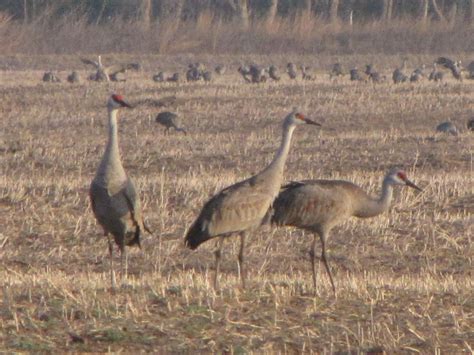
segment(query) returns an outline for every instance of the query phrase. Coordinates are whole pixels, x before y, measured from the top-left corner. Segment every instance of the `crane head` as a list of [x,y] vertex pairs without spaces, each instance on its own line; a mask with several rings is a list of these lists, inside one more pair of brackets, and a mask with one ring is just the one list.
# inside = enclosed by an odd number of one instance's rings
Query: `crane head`
[[400,169],[396,168],[390,171],[387,177],[392,184],[400,185],[404,185],[415,189],[419,191],[423,190],[420,188],[408,179],[407,176],[406,172]]
[[118,109],[122,107],[132,108],[132,106],[125,101],[123,96],[118,94],[112,94],[108,101],[107,105],[109,109]]
[[285,118],[284,125],[292,125],[309,124],[319,126],[321,126],[321,124],[312,120],[308,118],[303,114],[297,111],[298,110],[294,110]]

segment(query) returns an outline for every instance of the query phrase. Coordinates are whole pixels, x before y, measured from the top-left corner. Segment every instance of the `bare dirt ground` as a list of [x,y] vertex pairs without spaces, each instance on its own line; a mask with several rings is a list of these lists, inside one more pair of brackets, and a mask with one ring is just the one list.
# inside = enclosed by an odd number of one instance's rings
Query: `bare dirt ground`
[[[207,63],[225,62],[234,66],[212,83],[154,83],[150,77],[160,69],[173,71],[198,57],[144,57],[144,71],[130,74],[127,83],[65,83],[66,69],[80,69],[84,79],[87,72],[75,57],[19,57],[0,57],[0,167],[0,278],[2,298],[0,309],[0,346],[2,351],[138,351],[254,353],[268,352],[365,353],[453,353],[470,352],[474,349],[473,150],[473,132],[466,131],[467,118],[474,116],[474,81],[456,82],[450,77],[443,83],[391,84],[351,83],[347,77],[331,81],[326,70],[335,58],[290,57],[294,60],[314,65],[317,69],[315,82],[291,81],[284,75],[279,83],[247,84],[235,72],[241,57],[200,58]],[[246,257],[250,272],[248,289],[241,290],[237,273],[238,238],[226,242],[219,292],[212,289],[215,241],[210,241],[195,251],[184,250],[182,237],[206,200],[219,189],[259,171],[271,160],[280,140],[282,119],[295,105],[324,127],[298,127],[286,167],[285,179],[333,178],[351,180],[374,194],[379,193],[382,177],[394,164],[405,168],[410,178],[425,191],[398,188],[390,212],[367,220],[353,219],[334,229],[328,244],[328,256],[339,292],[335,300],[324,269],[320,268],[317,294],[313,294],[308,252],[313,236],[296,229],[264,227],[250,237]],[[93,217],[88,200],[88,188],[104,149],[107,137],[106,99],[112,91],[121,92],[131,103],[148,102],[120,114],[120,144],[124,166],[139,188],[145,216],[155,235],[145,235],[142,249],[130,249],[129,277],[124,287],[112,294],[109,280],[107,243]],[[159,110],[149,102],[174,94],[178,101],[166,110],[178,111],[189,134],[171,133],[167,135],[153,120]],[[400,57],[339,57],[345,65],[374,61],[389,78]],[[445,120],[451,120],[462,130],[458,137],[434,133],[434,126]],[[62,84],[41,83],[43,70],[58,69]],[[411,56],[411,63],[430,63],[434,58]],[[288,59],[280,56],[273,59],[282,67]],[[130,59],[116,55],[103,60]]]

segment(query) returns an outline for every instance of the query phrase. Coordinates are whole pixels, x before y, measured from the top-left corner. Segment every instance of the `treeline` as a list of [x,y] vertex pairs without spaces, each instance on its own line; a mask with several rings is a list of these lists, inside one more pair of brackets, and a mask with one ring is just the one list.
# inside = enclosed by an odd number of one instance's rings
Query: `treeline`
[[129,52],[134,53],[253,53],[326,53],[333,54],[376,53],[416,53],[465,52],[474,51],[474,0],[0,0],[0,53],[52,54]]
[[249,26],[251,22],[264,20],[271,21],[278,17],[284,18],[294,16],[303,12],[329,22],[345,21],[350,22],[388,21],[404,19],[418,19],[424,21],[432,20],[450,22],[457,21],[473,23],[474,19],[474,11],[473,0],[2,0],[0,4],[0,10],[15,20],[30,22],[34,21],[47,11],[52,20],[66,14],[81,12],[86,15],[89,22],[95,24],[100,24],[118,18],[126,20],[139,20],[146,23],[157,21],[171,17],[184,21],[196,21],[203,12],[211,12],[215,18],[224,21],[239,21],[243,27]]

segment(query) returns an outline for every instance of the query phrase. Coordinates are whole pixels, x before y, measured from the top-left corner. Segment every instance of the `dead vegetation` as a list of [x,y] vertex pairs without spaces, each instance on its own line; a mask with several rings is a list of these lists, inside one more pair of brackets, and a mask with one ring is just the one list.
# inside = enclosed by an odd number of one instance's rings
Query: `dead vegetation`
[[[386,352],[456,353],[472,351],[474,343],[474,300],[472,232],[474,207],[472,134],[464,128],[473,106],[474,83],[450,80],[442,84],[426,82],[405,85],[352,83],[347,78],[330,81],[327,72],[333,57],[318,57],[315,82],[291,81],[253,85],[245,83],[235,70],[240,57],[199,58],[234,64],[234,69],[212,83],[155,83],[150,79],[155,66],[179,67],[184,58],[147,56],[142,73],[132,73],[128,83],[41,84],[41,62],[49,63],[56,69],[73,69],[78,58],[19,57],[17,70],[1,72],[0,171],[0,273],[2,300],[0,307],[0,344],[3,351],[82,351],[253,352],[381,353]],[[249,289],[240,290],[237,274],[237,239],[225,243],[219,293],[212,289],[214,241],[192,252],[183,248],[183,234],[207,198],[221,188],[252,174],[268,163],[279,141],[281,118],[295,105],[323,124],[321,131],[303,130],[296,132],[287,164],[285,179],[340,178],[353,181],[375,194],[388,167],[402,165],[424,193],[398,190],[392,211],[368,221],[352,220],[336,229],[328,245],[328,254],[339,292],[336,302],[323,270],[318,273],[319,292],[313,297],[308,248],[312,238],[300,230],[264,228],[252,236],[246,253],[249,272]],[[87,191],[106,142],[106,100],[111,90],[122,92],[132,103],[176,95],[173,111],[179,112],[189,134],[165,134],[154,120],[158,109],[146,104],[121,115],[120,143],[124,165],[141,193],[144,212],[157,236],[145,238],[143,250],[130,250],[130,280],[115,295],[109,292],[107,243],[90,210]],[[457,137],[434,133],[437,123],[449,119],[462,128]],[[400,57],[378,56],[379,70],[390,74]],[[341,57],[343,64],[371,62],[372,57]],[[292,61],[308,63],[308,57],[292,57]],[[277,56],[272,59],[282,66],[286,58]],[[12,57],[2,57],[2,65]]]

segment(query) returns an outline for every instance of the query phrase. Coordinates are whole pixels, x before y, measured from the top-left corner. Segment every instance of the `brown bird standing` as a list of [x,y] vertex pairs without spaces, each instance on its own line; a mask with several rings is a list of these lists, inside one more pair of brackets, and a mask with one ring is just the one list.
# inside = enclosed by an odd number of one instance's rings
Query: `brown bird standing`
[[238,258],[239,267],[242,284],[245,289],[244,251],[245,239],[247,232],[259,227],[273,201],[278,194],[283,176],[285,162],[289,151],[292,134],[297,125],[305,124],[320,125],[295,110],[287,115],[283,122],[283,136],[281,144],[272,162],[261,172],[245,180],[225,188],[207,202],[202,209],[198,217],[188,230],[185,239],[185,245],[191,249],[195,249],[204,242],[215,237],[220,237],[215,255],[216,259],[214,287],[218,288],[218,275],[224,237],[239,233],[241,240],[240,250]]
[[144,229],[150,232],[143,222],[139,197],[132,181],[127,175],[122,165],[119,151],[118,138],[117,113],[120,108],[124,107],[131,108],[129,104],[125,102],[122,96],[114,94],[109,99],[107,105],[109,120],[109,134],[105,152],[90,187],[90,198],[93,212],[97,220],[104,230],[104,235],[108,237],[108,242],[110,258],[110,268],[112,288],[116,286],[113,264],[113,239],[121,252],[121,262],[122,276],[127,277],[127,256],[125,246],[140,245],[140,236]]
[[411,182],[404,171],[396,168],[389,171],[383,181],[381,195],[377,198],[373,198],[356,185],[348,181],[332,180],[309,180],[298,182],[293,182],[283,186],[282,190],[273,205],[272,223],[282,226],[292,226],[304,229],[313,233],[314,237],[312,248],[310,252],[313,276],[313,286],[316,291],[316,274],[315,257],[317,234],[320,238],[322,247],[321,256],[332,286],[335,295],[336,291],[326,255],[326,245],[331,229],[352,216],[360,218],[367,218],[376,216],[388,210],[392,200],[393,185],[405,185],[421,191],[421,189]]

